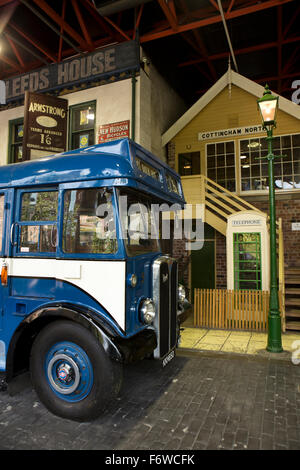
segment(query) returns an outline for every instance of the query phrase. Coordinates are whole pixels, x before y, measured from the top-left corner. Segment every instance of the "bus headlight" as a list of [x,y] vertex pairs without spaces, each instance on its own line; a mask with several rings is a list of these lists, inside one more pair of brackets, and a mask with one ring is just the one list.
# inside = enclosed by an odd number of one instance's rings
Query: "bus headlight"
[[140,310],[141,319],[144,323],[149,324],[151,324],[153,321],[155,317],[155,307],[153,301],[150,299],[146,299],[141,303]]
[[179,284],[178,287],[178,299],[181,303],[182,302],[184,301],[186,297],[186,293],[185,289],[183,285]]

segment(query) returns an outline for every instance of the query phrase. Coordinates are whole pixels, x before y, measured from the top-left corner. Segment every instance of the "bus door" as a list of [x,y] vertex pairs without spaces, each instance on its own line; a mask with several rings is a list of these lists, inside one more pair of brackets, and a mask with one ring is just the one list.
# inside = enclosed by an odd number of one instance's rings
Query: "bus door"
[[1,271],[0,294],[0,371],[5,369],[7,346],[7,339],[5,336],[5,307],[8,296],[9,287],[8,286],[8,278],[7,274],[8,270],[7,261],[7,257],[9,253],[9,240],[10,232],[8,228],[9,224],[9,214],[11,214],[10,207],[11,207],[10,194],[11,190],[0,190],[0,249],[1,263],[0,267]]

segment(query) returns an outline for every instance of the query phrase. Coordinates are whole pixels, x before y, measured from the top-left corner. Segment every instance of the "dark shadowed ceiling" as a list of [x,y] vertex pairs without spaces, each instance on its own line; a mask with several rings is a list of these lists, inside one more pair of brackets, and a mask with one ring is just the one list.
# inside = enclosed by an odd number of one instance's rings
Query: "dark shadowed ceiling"
[[149,59],[186,101],[190,106],[226,72],[230,55],[232,69],[263,85],[268,82],[271,90],[291,99],[293,81],[300,79],[300,27],[300,0],[110,0],[0,0],[0,80],[55,62],[114,43],[119,43],[133,39],[138,40]]

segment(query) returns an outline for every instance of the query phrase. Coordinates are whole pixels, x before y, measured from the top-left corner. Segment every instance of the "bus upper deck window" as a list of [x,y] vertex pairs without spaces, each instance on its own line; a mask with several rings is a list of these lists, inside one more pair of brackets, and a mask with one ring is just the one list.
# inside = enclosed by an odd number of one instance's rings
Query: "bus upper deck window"
[[63,251],[67,253],[107,254],[117,252],[117,247],[116,230],[112,203],[111,198],[111,194],[104,188],[68,190],[64,193],[63,243]]

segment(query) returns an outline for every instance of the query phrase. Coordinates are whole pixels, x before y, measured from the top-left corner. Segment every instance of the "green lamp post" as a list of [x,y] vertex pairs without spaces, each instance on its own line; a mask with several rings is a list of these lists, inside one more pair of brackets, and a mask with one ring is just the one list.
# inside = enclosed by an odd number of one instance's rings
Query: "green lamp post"
[[276,120],[278,105],[278,97],[273,96],[270,91],[268,85],[266,85],[263,97],[257,101],[261,116],[263,125],[263,129],[267,131],[268,155],[265,157],[268,161],[269,189],[269,207],[270,229],[270,295],[268,319],[268,337],[267,350],[270,352],[278,353],[283,351],[281,337],[281,319],[279,305],[277,271],[277,258],[276,235],[276,212],[275,199],[274,176],[274,161],[275,157],[272,150],[273,134],[273,130],[276,126]]

